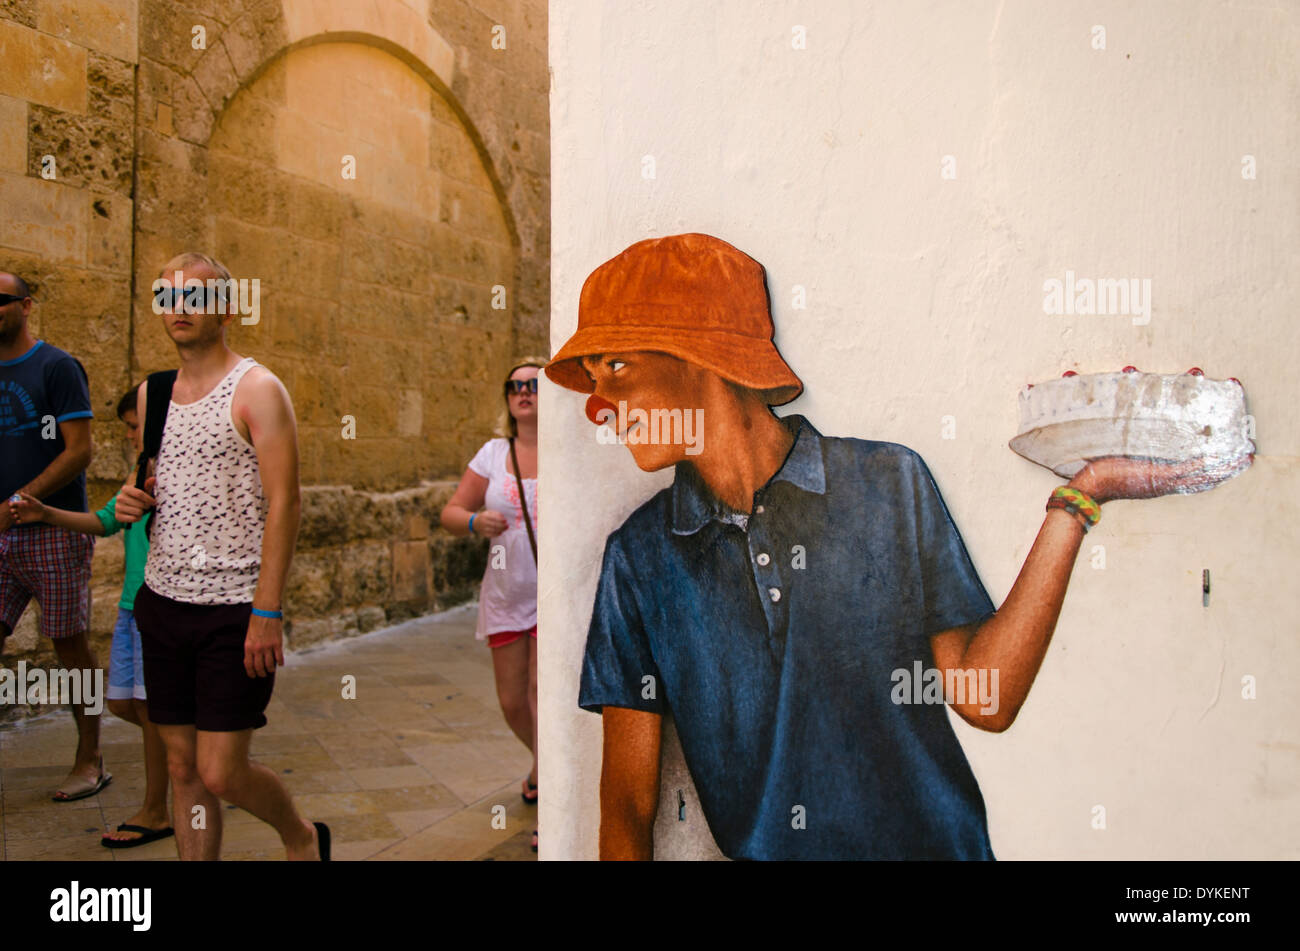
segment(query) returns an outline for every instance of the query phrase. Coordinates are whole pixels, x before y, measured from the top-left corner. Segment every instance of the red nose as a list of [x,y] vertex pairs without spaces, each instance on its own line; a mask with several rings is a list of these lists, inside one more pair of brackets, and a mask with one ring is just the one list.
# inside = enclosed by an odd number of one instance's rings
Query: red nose
[[585,410],[586,415],[593,424],[600,424],[602,421],[601,417],[603,411],[607,410],[613,414],[617,414],[617,407],[608,401],[594,394],[586,402]]

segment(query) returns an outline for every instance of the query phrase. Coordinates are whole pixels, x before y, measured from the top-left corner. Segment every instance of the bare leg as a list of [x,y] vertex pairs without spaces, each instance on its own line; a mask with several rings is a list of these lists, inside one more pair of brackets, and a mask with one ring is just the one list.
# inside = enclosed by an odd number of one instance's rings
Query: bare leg
[[134,700],[129,698],[109,698],[106,702],[107,709],[115,716],[127,722],[139,726],[140,722]]
[[222,825],[220,802],[204,785],[197,767],[197,731],[193,725],[156,725],[166,748],[166,759],[173,790],[173,821],[179,856],[184,861],[198,860],[213,861],[219,859]]
[[[532,724],[532,742],[533,762],[532,771],[529,778],[529,783],[536,786],[539,781],[538,776],[538,753],[537,680],[537,644],[536,639],[530,636],[525,638],[529,645],[528,683],[527,687],[530,713]],[[538,830],[534,829],[531,838],[531,847],[535,853],[539,846]]]
[[235,732],[198,731],[198,769],[205,785],[213,794],[240,807],[271,825],[280,834],[289,860],[320,860],[316,828],[300,816],[287,789],[272,770],[251,760],[249,756],[252,728]]
[[506,721],[517,737],[531,750],[533,746],[533,731],[532,716],[529,706],[528,685],[531,637],[523,637],[503,646],[491,649],[498,698]]
[[[168,770],[166,748],[157,725],[148,719],[147,702],[142,700],[134,700],[141,722],[144,743],[146,782],[146,794],[141,816],[156,817],[165,823],[167,815]],[[139,824],[150,825],[147,821]]]
[[[536,664],[535,643],[532,637],[525,636],[503,646],[491,649],[498,697],[507,723],[518,738],[534,755],[536,748]],[[536,783],[536,755],[530,775],[530,782]]]
[[[97,778],[100,754],[99,743],[99,714],[90,714],[84,704],[72,704],[72,710],[79,737],[75,761],[69,779],[74,776],[92,779]],[[84,632],[73,636],[52,640],[61,667],[68,670],[92,670],[98,667],[97,658],[89,643],[88,635]]]
[[[126,820],[124,824],[141,826],[152,829],[162,829],[168,825],[167,795],[168,781],[168,770],[166,749],[157,726],[148,719],[146,700],[124,699],[108,701],[110,711],[123,719],[141,726],[143,733],[146,785],[145,797],[141,808],[137,813]],[[141,837],[141,832],[112,830],[105,837],[121,841],[127,841]]]
[[532,736],[533,740],[531,748],[534,755],[532,771],[529,778],[530,783],[536,785],[538,781],[538,681],[537,642],[535,638],[528,636],[529,648],[529,682],[528,687],[530,712],[532,723]]

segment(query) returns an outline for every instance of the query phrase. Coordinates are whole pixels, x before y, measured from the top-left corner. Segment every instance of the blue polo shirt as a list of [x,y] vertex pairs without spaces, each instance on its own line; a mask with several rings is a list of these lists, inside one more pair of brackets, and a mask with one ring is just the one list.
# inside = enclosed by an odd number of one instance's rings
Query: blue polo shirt
[[[93,418],[87,378],[79,361],[64,351],[40,340],[23,355],[0,363],[0,499],[5,499],[41,474],[64,450],[65,444],[57,424],[68,420]],[[87,511],[86,480],[83,470],[66,485],[43,498],[44,503],[53,507],[79,512]],[[46,418],[52,418],[55,425],[49,425]]]
[[895,671],[934,666],[929,635],[986,618],[995,611],[927,468],[917,453],[897,443],[822,437],[802,416],[781,419],[796,439],[781,469],[755,494],[752,515],[731,511],[712,494],[689,462],[678,464],[674,483],[641,506],[607,540],[581,675],[579,706],[594,713],[608,705],[672,715],[710,830],[723,853],[734,859],[993,859],[982,796],[942,703],[895,703]]

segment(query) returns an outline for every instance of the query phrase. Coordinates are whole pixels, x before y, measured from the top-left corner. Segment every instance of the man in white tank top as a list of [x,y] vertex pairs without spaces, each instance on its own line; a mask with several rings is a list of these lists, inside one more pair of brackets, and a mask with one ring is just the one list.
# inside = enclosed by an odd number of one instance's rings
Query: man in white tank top
[[[116,500],[118,519],[129,523],[154,507],[150,552],[135,611],[143,646],[150,718],[158,725],[166,745],[174,799],[174,822],[180,859],[219,859],[222,828],[221,798],[235,804],[275,827],[291,860],[328,859],[330,834],[323,824],[305,822],[276,774],[248,757],[253,730],[264,725],[276,667],[284,663],[281,601],[298,531],[300,512],[296,426],[290,397],[278,378],[251,358],[242,358],[226,345],[232,283],[226,268],[204,254],[186,253],[167,263],[154,287],[155,304],[180,360],[156,465],[144,491],[126,485]],[[147,425],[148,382],[139,390],[142,426]]]

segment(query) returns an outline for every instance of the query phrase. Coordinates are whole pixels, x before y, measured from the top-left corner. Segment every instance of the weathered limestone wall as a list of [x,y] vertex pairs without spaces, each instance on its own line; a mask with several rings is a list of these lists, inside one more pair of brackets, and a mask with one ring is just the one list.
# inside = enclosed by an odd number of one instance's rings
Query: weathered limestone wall
[[430,526],[430,515],[438,512],[455,490],[455,481],[426,482],[391,493],[362,492],[346,486],[318,486],[305,489],[300,545],[285,606],[290,641],[295,647],[343,636],[350,636],[433,611],[441,610],[474,597],[486,566],[486,543],[479,539],[457,538]]
[[[450,473],[460,469],[494,421],[501,357],[511,359],[509,312],[491,308],[494,285],[510,300],[513,249],[507,223],[472,142],[443,98],[401,61],[369,46],[333,43],[298,49],[279,59],[231,101],[210,138],[208,240],[235,275],[261,275],[263,319],[237,331],[250,352],[281,375],[297,398],[304,483],[331,482],[389,489],[411,484],[424,473]],[[137,330],[166,343],[148,312]],[[356,160],[356,180],[340,177],[345,155]],[[355,438],[344,438],[345,415],[355,419]]]
[[88,475],[95,480],[120,480],[124,457],[112,450],[121,439],[112,408],[129,383],[134,106],[137,18],[136,0],[30,0],[0,4],[0,255],[1,267],[23,274],[40,302],[33,312],[33,332],[76,354],[91,377],[94,411],[93,438],[99,448]]
[[[91,382],[95,454],[88,471],[93,503],[103,503],[130,466],[122,428],[114,416],[115,403],[131,381],[131,261],[134,209],[132,197],[138,16],[137,0],[9,0],[0,3],[0,268],[23,274],[39,303],[33,309],[31,327],[36,335],[75,354],[85,367]],[[116,541],[96,544],[92,626],[94,641],[104,664],[122,576],[122,546]],[[32,605],[7,643],[2,663],[54,664],[54,653],[36,631],[37,608]],[[23,707],[0,707],[0,721],[35,711]]]
[[[36,288],[35,333],[81,358],[89,374],[95,414],[90,502],[97,507],[116,491],[131,463],[114,409],[121,392],[148,372],[174,364],[174,354],[150,307],[149,286],[168,257],[187,247],[211,251],[239,277],[261,281],[260,320],[231,327],[231,346],[272,368],[289,388],[299,417],[305,516],[286,606],[294,644],[354,633],[472,597],[484,565],[483,543],[453,540],[437,527],[436,514],[498,413],[500,376],[517,353],[544,352],[549,311],[549,132],[545,0],[85,0],[0,0],[0,266],[23,274]],[[108,539],[96,545],[93,627],[104,660],[121,578],[121,545]],[[36,635],[34,607],[6,646],[6,658],[48,662],[52,654]],[[355,178],[344,175],[344,155],[354,158]]]

